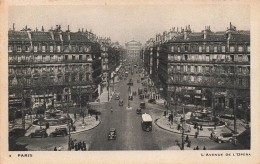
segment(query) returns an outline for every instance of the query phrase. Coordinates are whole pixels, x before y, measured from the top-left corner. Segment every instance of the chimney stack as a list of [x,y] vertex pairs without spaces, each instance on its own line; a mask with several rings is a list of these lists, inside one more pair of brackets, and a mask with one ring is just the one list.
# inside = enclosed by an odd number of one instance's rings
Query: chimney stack
[[66,31],[70,32],[69,25],[68,26],[68,30]]
[[15,23],[13,23],[13,31],[15,31]]
[[36,32],[38,32],[37,26],[36,28]]
[[84,32],[83,28],[82,27],[82,32]]
[[44,32],[44,29],[42,25],[42,32]]

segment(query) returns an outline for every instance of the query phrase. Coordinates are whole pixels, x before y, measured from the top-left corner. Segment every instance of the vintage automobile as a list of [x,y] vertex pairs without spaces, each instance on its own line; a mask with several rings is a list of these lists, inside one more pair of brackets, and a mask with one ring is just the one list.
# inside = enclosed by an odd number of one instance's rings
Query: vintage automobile
[[145,95],[144,94],[140,94],[139,97],[139,99],[143,100],[145,97]]
[[115,100],[119,100],[120,98],[119,94],[116,94],[115,99]]
[[140,108],[143,109],[145,109],[145,102],[141,102],[140,104]]
[[48,136],[47,131],[46,133],[46,129],[38,129],[36,130],[30,134],[30,136],[31,138],[38,137],[44,138]]
[[233,140],[233,134],[231,133],[223,133],[217,134],[216,131],[213,135],[213,138],[216,142],[221,143],[228,142],[232,142]]
[[114,128],[110,128],[108,135],[108,140],[115,140],[116,138],[116,129]]
[[142,114],[141,108],[137,108],[136,113],[138,114]]
[[68,135],[67,130],[66,128],[56,128],[54,132],[50,133],[49,137],[65,136]]
[[119,102],[119,106],[123,106],[124,102],[123,104],[123,99],[120,99]]
[[156,104],[156,100],[154,99],[150,99],[149,98],[148,103]]
[[17,128],[12,130],[9,132],[9,137],[15,137],[13,138],[20,137],[21,137],[25,135],[26,131],[26,130],[21,128]]
[[129,81],[127,85],[133,86],[133,80],[131,79],[129,79]]
[[133,94],[129,95],[128,99],[129,97],[129,100],[133,100],[133,95],[131,95]]

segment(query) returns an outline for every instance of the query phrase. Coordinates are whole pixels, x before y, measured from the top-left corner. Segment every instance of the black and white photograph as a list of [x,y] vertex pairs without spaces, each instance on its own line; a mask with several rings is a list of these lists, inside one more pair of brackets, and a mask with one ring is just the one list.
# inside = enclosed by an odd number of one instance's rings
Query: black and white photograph
[[39,152],[60,151],[68,153],[72,151],[107,152],[124,151],[125,153],[134,151],[145,152],[153,151],[168,152],[174,156],[174,152],[199,152],[200,157],[213,150],[218,150],[219,154],[211,154],[217,156],[224,151],[230,152],[239,150],[241,156],[252,156],[248,151],[252,150],[251,124],[253,125],[252,106],[252,61],[257,54],[251,53],[252,30],[251,5],[198,4],[150,5],[152,4],[110,5],[107,1],[100,5],[11,5],[6,8],[7,15],[6,47],[7,53],[2,54],[7,60],[6,95],[6,116],[8,123],[4,125],[7,129],[8,152],[20,152],[25,156],[31,156],[25,152]]

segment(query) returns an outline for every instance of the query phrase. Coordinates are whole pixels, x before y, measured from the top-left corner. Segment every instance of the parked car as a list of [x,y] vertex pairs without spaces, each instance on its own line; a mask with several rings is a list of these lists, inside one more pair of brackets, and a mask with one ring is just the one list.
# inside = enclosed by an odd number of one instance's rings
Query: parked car
[[133,80],[131,79],[129,79],[128,85],[134,86],[133,85]]
[[156,104],[156,100],[154,99],[150,99],[149,98],[148,103]]
[[142,108],[137,108],[136,113],[138,114],[142,114],[141,109]]
[[21,137],[25,135],[26,131],[26,130],[21,128],[17,128],[12,130],[9,132],[9,137],[16,137],[14,138],[18,137]]
[[64,136],[68,135],[67,130],[66,128],[56,128],[54,132],[50,133],[49,137],[50,136],[51,137]]
[[31,138],[38,137],[44,138],[48,136],[47,131],[46,133],[46,129],[38,129],[36,130],[30,134],[30,136]]
[[117,135],[116,133],[116,129],[114,128],[110,128],[108,135],[108,140],[115,140]]
[[233,138],[233,134],[231,133],[220,133],[219,135],[216,133],[214,133],[213,136],[214,140],[219,143],[230,142],[232,142]]

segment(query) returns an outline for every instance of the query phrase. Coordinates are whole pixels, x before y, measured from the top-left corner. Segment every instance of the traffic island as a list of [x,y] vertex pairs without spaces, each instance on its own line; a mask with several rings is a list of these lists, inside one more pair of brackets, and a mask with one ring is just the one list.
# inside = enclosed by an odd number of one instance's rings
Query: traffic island
[[89,116],[84,118],[84,122],[83,124],[83,119],[82,117],[77,120],[74,124],[76,128],[76,131],[72,131],[71,134],[73,134],[85,131],[90,130],[94,128],[100,124],[100,120],[98,119],[97,121],[96,118],[93,116]]
[[[171,123],[168,119],[167,117],[163,117],[156,120],[155,119],[155,124],[162,129],[175,133],[180,134],[182,134],[182,130],[178,130],[178,124],[174,122]],[[198,137],[210,137],[211,132],[214,130],[214,127],[212,127],[206,128],[208,127],[203,127],[203,130],[199,130],[199,134]],[[195,134],[197,131],[197,129],[194,129],[193,126],[189,125],[187,126],[190,126],[190,132],[186,132],[183,134],[190,136],[195,136]],[[220,133],[230,132],[231,131],[224,127],[217,127],[216,131],[218,131]]]
[[[77,119],[75,120],[72,115],[73,114],[70,114],[70,118],[73,118],[73,124],[75,127],[75,131],[72,131],[69,133],[74,134],[85,131],[90,130],[94,128],[100,124],[100,120],[95,118],[97,117],[95,116],[88,116],[84,118],[84,124],[83,121],[83,117],[77,116]],[[30,136],[30,134],[36,130],[43,128],[47,128],[45,126],[33,125],[27,130],[25,136]],[[62,124],[64,125],[54,126],[50,126],[46,131],[48,135],[55,131],[56,128],[66,128],[68,127],[67,124]]]

